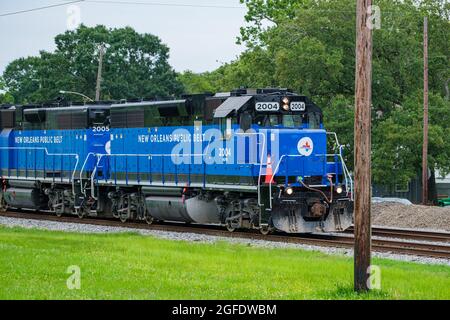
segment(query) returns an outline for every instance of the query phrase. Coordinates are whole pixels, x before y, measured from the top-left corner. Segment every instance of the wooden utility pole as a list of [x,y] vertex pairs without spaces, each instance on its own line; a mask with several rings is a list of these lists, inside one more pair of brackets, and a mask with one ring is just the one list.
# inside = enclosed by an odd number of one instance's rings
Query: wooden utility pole
[[102,69],[104,50],[104,44],[101,44],[99,47],[99,59],[97,76],[95,100],[98,101],[100,100],[101,83],[102,73]]
[[428,152],[428,22],[427,17],[424,17],[424,23],[423,46],[424,70],[424,93],[423,100],[424,98],[423,115],[423,135],[422,174],[422,203],[427,206],[428,202],[428,166],[427,162]]
[[371,92],[372,70],[372,32],[369,21],[370,17],[371,0],[357,0],[356,33],[356,60],[355,83],[355,115],[354,132],[355,182],[354,217],[354,236],[355,240],[354,251],[354,289],[359,292],[369,290],[369,285],[368,281],[369,277],[368,270],[371,259],[371,137]]

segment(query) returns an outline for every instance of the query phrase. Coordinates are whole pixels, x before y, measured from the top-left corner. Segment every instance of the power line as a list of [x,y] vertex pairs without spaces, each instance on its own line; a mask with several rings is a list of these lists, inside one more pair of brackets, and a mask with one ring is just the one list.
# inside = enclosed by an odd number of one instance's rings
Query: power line
[[166,3],[158,2],[136,2],[134,1],[132,2],[116,0],[106,0],[102,1],[98,0],[86,0],[83,2],[89,3],[106,4],[110,4],[133,5],[156,6],[182,7],[186,7],[205,8],[231,9],[246,9],[245,7],[241,6],[237,6],[215,5],[211,5],[189,4]]
[[34,8],[12,12],[0,14],[0,17],[20,14],[30,12],[42,10],[50,8],[58,7],[81,2],[87,3],[106,4],[133,5],[156,6],[179,7],[209,8],[224,9],[246,9],[245,7],[241,6],[212,5],[188,4],[165,3],[159,2],[133,2],[114,0],[107,0],[103,1],[95,0],[78,0],[74,1],[66,2],[63,3]]
[[6,13],[0,14],[0,17],[7,16],[15,15],[23,13],[31,12],[35,11],[42,10],[55,7],[64,6],[69,4],[80,3],[78,2],[83,2],[86,0],[77,0],[75,1],[65,2],[63,3],[51,5],[40,7],[29,9],[13,12]]
[[[0,14],[0,17],[14,15],[57,7],[63,6],[71,4],[83,2],[83,3],[102,4],[130,5],[153,6],[178,7],[206,8],[225,9],[238,9],[243,10],[248,9],[244,6],[213,5],[191,4],[172,3],[154,2],[131,1],[115,0],[76,0],[57,4],[40,7],[24,10]],[[344,10],[325,9],[313,8],[300,8],[300,12],[315,12],[348,13],[354,13],[354,11]],[[401,12],[385,11],[381,11],[385,14],[401,14]]]

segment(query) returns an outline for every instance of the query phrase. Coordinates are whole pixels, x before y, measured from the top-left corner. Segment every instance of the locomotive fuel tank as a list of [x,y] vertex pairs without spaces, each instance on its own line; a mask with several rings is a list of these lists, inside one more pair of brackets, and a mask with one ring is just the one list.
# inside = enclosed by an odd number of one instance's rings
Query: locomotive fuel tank
[[18,208],[37,209],[46,208],[48,201],[48,197],[43,194],[40,190],[39,186],[35,181],[30,181],[10,180],[8,187],[4,190],[3,195],[4,201],[11,207]]
[[202,199],[198,196],[184,200],[182,197],[166,196],[154,195],[146,197],[146,206],[150,213],[155,219],[159,220],[201,223],[220,223],[220,216],[219,211],[215,202]]
[[11,187],[6,189],[3,196],[5,201],[9,206],[17,208],[38,209],[45,207],[47,202],[45,201],[45,197],[41,194],[40,190],[33,188],[35,189],[23,188]]

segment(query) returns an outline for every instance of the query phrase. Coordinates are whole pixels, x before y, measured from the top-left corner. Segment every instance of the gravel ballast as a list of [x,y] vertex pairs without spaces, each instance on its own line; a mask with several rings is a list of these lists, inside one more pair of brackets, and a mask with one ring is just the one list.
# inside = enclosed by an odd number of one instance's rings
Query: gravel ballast
[[372,204],[372,222],[374,225],[406,228],[414,228],[450,231],[450,207],[422,206],[424,205],[406,205],[398,203],[385,202],[383,203],[376,203]]
[[[185,241],[191,242],[212,243],[222,241],[250,246],[268,248],[278,248],[282,249],[287,248],[308,250],[311,251],[318,251],[327,254],[348,256],[353,257],[353,249],[325,247],[309,245],[278,242],[273,241],[238,238],[233,238],[214,236],[202,234],[178,232],[120,227],[102,226],[96,225],[75,223],[59,222],[44,220],[27,219],[6,217],[0,216],[0,225],[8,227],[21,227],[30,229],[33,228],[45,230],[87,233],[110,233],[133,232],[146,236],[154,236],[161,239]],[[398,254],[373,252],[372,256],[397,260],[415,262],[425,264],[444,264],[450,266],[450,260]]]

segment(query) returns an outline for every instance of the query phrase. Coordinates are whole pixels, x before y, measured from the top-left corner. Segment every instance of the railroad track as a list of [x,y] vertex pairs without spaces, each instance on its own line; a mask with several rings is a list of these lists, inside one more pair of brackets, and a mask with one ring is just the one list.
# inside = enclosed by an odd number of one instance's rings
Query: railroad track
[[[166,222],[149,225],[139,222],[128,222],[124,224],[119,221],[110,219],[88,218],[82,219],[70,216],[57,217],[49,213],[23,212],[8,211],[0,214],[1,216],[17,218],[54,221],[115,227],[123,227],[135,229],[142,229],[168,231],[187,233],[205,234],[215,236],[235,238],[241,238],[279,242],[352,249],[354,244],[354,240],[350,231],[340,234],[309,234],[295,235],[280,233],[276,233],[265,236],[251,230],[247,230],[237,231],[230,233],[220,226],[203,225],[179,223],[170,223]],[[374,235],[401,238],[400,235],[410,240],[426,239],[427,243],[385,238],[386,239],[372,239],[372,250],[379,252],[387,252],[391,253],[431,257],[450,260],[450,245],[442,243],[432,243],[428,241],[435,241],[444,242],[449,240],[450,233],[440,233],[420,231],[417,232],[418,236],[413,235],[413,230],[395,229],[387,229],[374,227]]]
[[[425,231],[406,229],[384,228],[382,227],[372,226],[372,235],[375,236],[393,238],[414,240],[421,241],[446,242],[450,243],[450,233],[443,232]],[[354,232],[353,228],[350,228],[344,232],[349,234]]]

